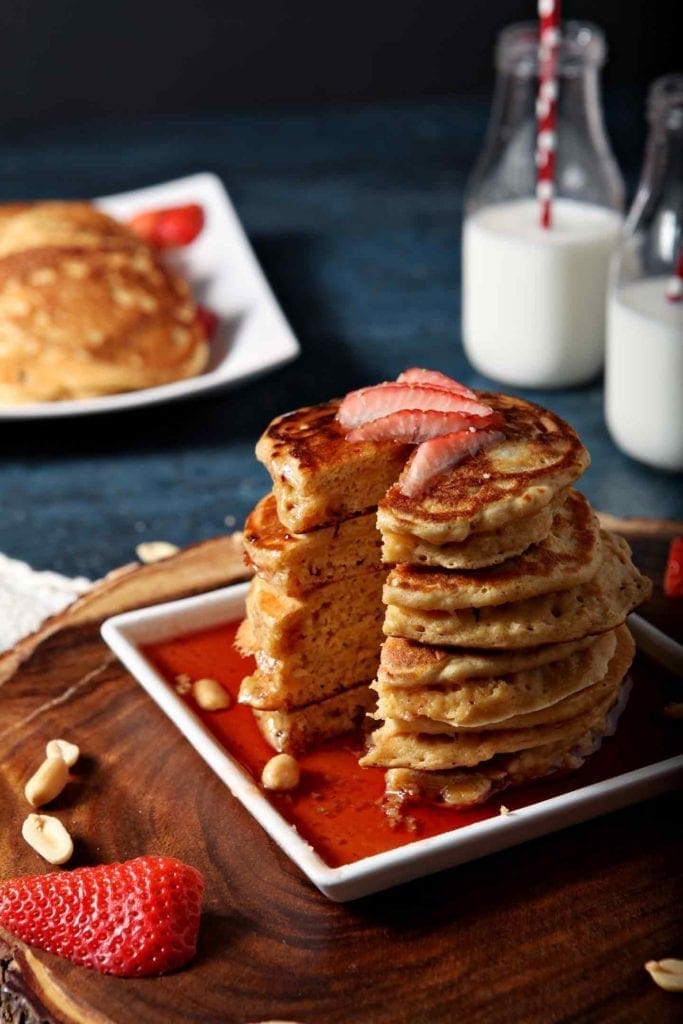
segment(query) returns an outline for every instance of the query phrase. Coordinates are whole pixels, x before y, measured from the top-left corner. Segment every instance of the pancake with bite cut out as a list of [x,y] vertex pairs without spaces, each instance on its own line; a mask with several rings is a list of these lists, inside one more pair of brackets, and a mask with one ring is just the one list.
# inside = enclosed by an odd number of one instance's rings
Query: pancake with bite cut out
[[411,535],[394,533],[384,529],[382,536],[382,561],[386,564],[407,563],[416,567],[470,570],[496,565],[523,553],[533,544],[543,541],[549,534],[555,513],[567,498],[567,491],[563,490],[545,507],[535,514],[512,522],[488,533],[474,534],[459,543],[436,545]]
[[490,532],[515,521],[535,515],[551,501],[557,492],[571,485],[590,464],[589,456],[575,431],[560,417],[520,398],[493,393],[480,392],[479,398],[502,414],[505,440],[466,459],[455,467],[435,477],[421,496],[409,497],[402,492],[399,478],[379,504],[377,521],[381,531],[413,535],[434,544],[460,543],[472,534]]
[[372,684],[378,694],[377,719],[419,719],[425,718],[459,727],[476,728],[499,726],[503,722],[509,728],[513,719],[549,708],[574,694],[586,690],[603,678],[616,647],[616,631],[611,631],[594,638],[582,649],[561,660],[502,676],[480,679],[467,679],[455,685],[414,688],[399,688],[380,683]]
[[[592,701],[587,709],[582,703],[586,691],[568,699],[570,709],[580,707],[579,711],[566,719],[526,727],[484,731],[470,730],[457,731],[426,720],[419,723],[408,723],[398,720],[388,720],[371,734],[369,750],[360,762],[364,766],[396,767],[430,771],[475,766],[501,754],[515,754],[538,746],[567,741],[571,737],[585,735],[601,721],[616,701],[624,677],[633,659],[635,646],[627,629],[618,633],[615,651],[608,665],[604,679],[592,687]],[[411,732],[405,730],[420,727],[431,731]]]
[[304,533],[295,533],[287,530],[278,520],[275,497],[270,493],[260,501],[247,518],[244,528],[243,544],[248,561],[264,579],[290,596],[300,596],[309,591],[343,577],[347,579],[378,568],[380,560],[380,536],[377,530],[375,512],[354,516],[328,527],[323,527]]
[[302,408],[278,417],[271,423],[257,443],[256,455],[271,475],[279,520],[287,530],[302,533],[374,508],[401,471],[413,446],[389,441],[375,441],[347,442],[345,431],[335,418],[341,401],[334,400],[320,405]]
[[620,625],[632,610],[649,597],[652,587],[650,580],[640,574],[631,561],[629,545],[621,538],[602,532],[602,562],[594,577],[580,586],[557,593],[545,594],[501,605],[445,611],[412,608],[392,604],[387,606],[384,627],[385,633],[439,646],[453,646],[491,648],[522,648],[563,642],[602,632]]
[[253,714],[260,731],[270,746],[277,751],[296,755],[309,748],[312,744],[356,730],[367,713],[373,709],[375,701],[374,695],[366,684],[361,684],[330,697],[292,710],[283,708],[267,711],[254,710]]
[[555,513],[551,530],[545,540],[531,547],[524,553],[501,564],[469,572],[417,568],[402,564],[396,566],[389,574],[382,596],[386,604],[397,604],[403,607],[447,611],[498,605],[577,587],[591,579],[601,564],[601,546],[598,522],[587,500],[577,492],[571,492],[566,501]]
[[383,607],[381,603],[381,590],[385,570],[379,569],[348,579],[343,579],[321,586],[299,598],[289,596],[259,577],[252,579],[246,601],[248,625],[240,627],[237,639],[240,650],[255,655],[258,671],[242,680],[239,701],[259,709],[293,708],[319,700],[364,681],[369,683],[377,673],[382,632]]

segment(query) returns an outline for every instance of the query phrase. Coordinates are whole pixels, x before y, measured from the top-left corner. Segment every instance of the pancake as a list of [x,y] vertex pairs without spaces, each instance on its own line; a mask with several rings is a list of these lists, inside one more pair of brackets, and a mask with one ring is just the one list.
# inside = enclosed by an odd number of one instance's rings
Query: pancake
[[[561,660],[501,677],[464,681],[455,686],[406,689],[374,684],[379,697],[376,717],[382,719],[429,719],[459,727],[475,728],[524,725],[514,719],[560,705],[570,695],[586,690],[603,678],[616,647],[615,630],[591,639],[589,645]],[[626,630],[622,625],[617,631]]]
[[515,397],[483,392],[478,397],[503,415],[505,440],[494,446],[480,452],[435,478],[425,493],[417,497],[409,497],[400,490],[400,479],[379,503],[378,522],[380,530],[413,535],[434,544],[459,543],[474,533],[486,533],[536,514],[551,501],[558,491],[571,485],[590,464],[589,456],[575,431],[562,419],[538,406]]
[[466,540],[459,543],[436,545],[407,534],[400,534],[385,530],[382,536],[382,561],[388,564],[405,563],[418,566],[452,569],[476,569],[497,564],[521,554],[531,546],[545,539],[550,532],[555,512],[566,500],[567,492],[563,490],[558,493],[551,502],[534,515],[517,520],[488,533],[473,534]]
[[299,409],[276,418],[257,442],[256,455],[271,475],[279,520],[287,530],[300,533],[373,509],[399,475],[411,450],[411,446],[388,441],[348,443],[343,429],[335,418],[340,402],[335,400],[320,405]]
[[590,708],[565,720],[530,727],[454,733],[408,733],[403,730],[407,723],[389,720],[371,734],[369,750],[360,762],[364,766],[400,767],[432,771],[477,765],[501,754],[511,754],[536,747],[559,742],[583,735],[595,727],[605,716],[616,700],[624,677],[633,659],[634,644],[627,630],[618,635],[615,653],[610,661],[604,678],[595,688],[595,699]]
[[206,365],[209,349],[187,283],[161,260],[160,255],[125,228],[86,204],[45,203],[0,222],[0,402],[15,403],[57,400],[122,392],[159,385],[198,374]]
[[333,696],[294,710],[253,711],[255,720],[266,741],[278,752],[298,754],[317,742],[355,730],[369,711],[374,707],[374,695],[365,683]]
[[242,681],[239,701],[259,709],[293,708],[324,698],[364,681],[368,682],[376,675],[381,641],[383,612],[381,593],[384,571],[380,569],[320,587],[301,598],[291,598],[257,576],[252,580],[247,597],[248,626],[238,630],[238,646],[245,652],[254,654],[259,670]]
[[269,494],[261,500],[247,518],[244,529],[244,549],[249,563],[253,565],[261,577],[291,596],[300,596],[311,590],[342,577],[349,579],[379,566],[380,536],[376,528],[376,518],[374,512],[353,517],[329,527],[324,527],[302,534],[288,532],[278,519],[274,494]]
[[594,643],[597,637],[589,635],[580,639],[542,646],[509,650],[483,650],[432,646],[400,637],[388,636],[383,643],[377,680],[380,685],[392,688],[408,688],[445,687],[475,679],[498,679],[505,675],[531,670],[562,660]]
[[0,207],[4,215],[0,220],[0,257],[37,248],[79,248],[83,249],[122,248],[138,249],[141,245],[140,238],[125,225],[104,213],[89,203],[78,201],[43,201],[26,204],[10,204]]
[[484,802],[495,793],[514,785],[519,785],[552,775],[578,770],[600,746],[604,738],[613,734],[628,696],[630,685],[628,681],[623,683],[617,699],[610,709],[581,735],[569,735],[562,740],[509,755],[500,755],[474,768],[438,772],[418,771],[407,768],[388,769],[385,776],[385,792],[389,801],[400,805],[413,801],[430,801],[455,809],[463,808]]
[[524,553],[501,564],[469,573],[443,570],[423,569],[401,564],[396,566],[389,575],[383,594],[384,603],[410,608],[447,611],[485,607],[523,600],[542,594],[568,590],[588,581],[596,574],[601,563],[600,533],[597,520],[585,498],[574,490],[554,515],[552,528],[547,538]]
[[394,605],[387,606],[384,627],[385,633],[404,637],[435,645],[494,648],[522,648],[564,642],[611,629],[622,623],[630,612],[651,594],[651,582],[632,565],[628,543],[610,533],[602,533],[603,560],[597,573],[588,583],[559,593],[547,594],[496,606],[464,609],[449,612],[410,608]]

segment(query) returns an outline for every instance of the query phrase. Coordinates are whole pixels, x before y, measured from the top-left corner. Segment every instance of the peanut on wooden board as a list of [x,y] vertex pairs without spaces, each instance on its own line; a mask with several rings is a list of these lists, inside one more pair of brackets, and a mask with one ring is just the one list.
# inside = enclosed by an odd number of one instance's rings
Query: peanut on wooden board
[[33,807],[39,807],[55,799],[62,791],[67,783],[69,775],[68,766],[61,756],[46,758],[38,769],[25,785],[24,793],[27,800]]
[[145,541],[137,545],[135,550],[138,558],[143,564],[149,564],[163,560],[170,557],[179,551],[178,546],[170,542],[164,541]]
[[74,766],[80,755],[80,750],[77,745],[63,739],[53,739],[48,742],[46,746],[46,757],[51,758],[61,757],[69,768]]
[[671,958],[666,958],[658,961],[651,960],[645,964],[645,968],[658,986],[670,992],[683,992],[683,960]]
[[230,707],[231,701],[230,696],[217,680],[210,678],[202,678],[195,681],[193,685],[193,695],[196,702],[201,709],[211,711],[224,710]]
[[298,762],[289,754],[282,753],[274,756],[267,762],[263,769],[261,779],[264,788],[276,791],[288,791],[297,787],[300,780],[300,770]]
[[24,821],[22,827],[22,836],[29,846],[46,861],[53,865],[60,865],[69,860],[73,852],[73,842],[68,832],[64,826],[57,818],[46,815],[31,813]]

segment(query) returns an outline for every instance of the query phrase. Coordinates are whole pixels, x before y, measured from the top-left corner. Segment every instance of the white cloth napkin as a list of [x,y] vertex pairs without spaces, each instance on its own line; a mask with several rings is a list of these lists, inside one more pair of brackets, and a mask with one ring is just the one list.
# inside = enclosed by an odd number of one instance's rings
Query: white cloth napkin
[[50,571],[36,571],[24,562],[10,558],[0,553],[0,652],[10,648],[25,636],[37,630],[46,619],[64,609],[91,586],[91,581],[82,577],[72,579]]

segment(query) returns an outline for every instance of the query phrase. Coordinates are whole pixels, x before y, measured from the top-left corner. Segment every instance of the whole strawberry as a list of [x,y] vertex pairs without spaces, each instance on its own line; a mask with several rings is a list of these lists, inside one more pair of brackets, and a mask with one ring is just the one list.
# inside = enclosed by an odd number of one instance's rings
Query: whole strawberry
[[144,856],[126,862],[18,878],[0,882],[0,925],[25,942],[101,972],[127,977],[164,974],[182,966],[195,955],[204,882],[198,871],[173,858],[157,856]]

